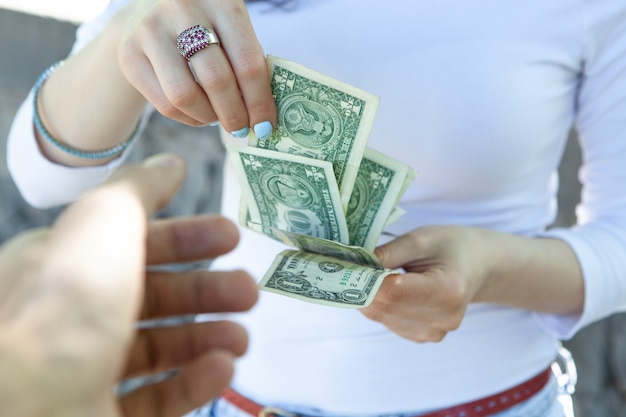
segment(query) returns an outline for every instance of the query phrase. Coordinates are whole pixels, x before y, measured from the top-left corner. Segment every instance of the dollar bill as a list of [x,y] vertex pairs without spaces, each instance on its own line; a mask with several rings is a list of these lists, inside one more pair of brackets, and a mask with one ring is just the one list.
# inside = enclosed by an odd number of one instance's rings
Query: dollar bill
[[329,240],[278,229],[248,222],[248,227],[252,230],[262,233],[286,245],[294,247],[304,251],[336,258],[348,262],[364,266],[379,268],[383,267],[375,254],[362,247],[347,245]]
[[415,172],[411,167],[370,148],[367,148],[362,159],[347,211],[346,217],[350,239],[349,244],[353,246],[360,246],[373,251],[385,226],[389,223],[392,213],[395,217],[399,212],[395,210],[399,199],[415,176]]
[[297,299],[323,305],[348,308],[361,308],[370,305],[383,280],[386,276],[397,273],[397,271],[381,268],[376,268],[358,265],[335,258],[296,250],[285,250],[278,255],[259,284],[260,289]]
[[277,127],[269,139],[260,140],[251,134],[249,143],[251,146],[323,160],[331,162],[339,188],[342,205],[346,210],[379,101],[378,97],[301,65],[278,57],[268,56],[267,60],[271,76],[271,85],[278,111]]
[[314,303],[338,307],[361,308],[370,304],[385,277],[399,272],[384,268],[373,252],[385,226],[398,219],[404,211],[397,204],[417,174],[412,168],[366,146],[369,133],[378,104],[378,97],[293,62],[268,55],[272,90],[278,110],[277,125],[271,137],[261,141],[252,134],[246,147],[226,146],[242,189],[239,217],[240,224],[297,249],[279,253],[259,285],[260,289]]
[[339,191],[330,162],[263,149],[248,147],[229,147],[229,154],[242,189],[243,206],[240,210],[240,221],[246,227],[248,221],[266,226],[348,244],[349,240],[348,228],[339,196]]
[[400,219],[406,212],[405,210],[399,207],[396,207],[392,212],[387,221],[385,226],[387,226],[394,223]]

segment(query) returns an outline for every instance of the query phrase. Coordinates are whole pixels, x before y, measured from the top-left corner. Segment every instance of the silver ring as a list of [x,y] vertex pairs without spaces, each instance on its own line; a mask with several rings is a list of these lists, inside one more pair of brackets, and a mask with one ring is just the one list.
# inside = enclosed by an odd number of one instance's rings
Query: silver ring
[[178,51],[183,57],[189,61],[194,54],[202,49],[214,44],[219,45],[220,43],[218,38],[215,32],[200,25],[195,25],[186,29],[178,35],[177,42],[177,47]]

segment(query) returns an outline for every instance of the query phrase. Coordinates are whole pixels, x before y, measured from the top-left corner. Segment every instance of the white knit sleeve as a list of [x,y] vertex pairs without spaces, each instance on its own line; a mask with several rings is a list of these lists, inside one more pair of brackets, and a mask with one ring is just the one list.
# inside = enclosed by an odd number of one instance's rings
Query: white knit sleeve
[[556,229],[548,232],[547,236],[562,239],[572,247],[580,263],[585,281],[585,303],[582,315],[566,317],[553,315],[537,315],[538,319],[553,333],[564,339],[570,338],[582,327],[626,308],[626,2],[608,0],[590,1],[586,18],[586,38],[583,68],[577,111],[577,130],[582,150],[583,162],[580,177],[582,188],[581,203],[577,208],[577,225],[570,229]]

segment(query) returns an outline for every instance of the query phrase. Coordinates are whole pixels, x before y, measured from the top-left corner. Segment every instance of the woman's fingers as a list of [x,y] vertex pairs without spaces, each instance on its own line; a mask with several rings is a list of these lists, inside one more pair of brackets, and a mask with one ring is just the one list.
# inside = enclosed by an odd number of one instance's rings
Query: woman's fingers
[[373,302],[367,307],[360,310],[367,318],[383,324],[398,335],[417,342],[429,342],[440,341],[449,332],[459,327],[467,305],[467,300],[463,297],[462,284],[457,281],[447,280],[445,276],[452,273],[439,268],[435,268],[422,274],[411,273],[392,275],[385,278]]
[[247,110],[241,94],[239,85],[228,58],[219,45],[211,45],[193,55],[190,61],[198,82],[216,114],[222,126],[229,132],[235,132],[250,127]]
[[[256,128],[256,134],[264,136],[269,135],[276,119],[276,108],[271,92],[269,75],[264,54],[255,34],[243,1],[189,3],[184,1],[171,0],[152,3],[137,1],[132,11],[133,27],[123,39],[118,52],[122,70],[131,84],[164,115],[180,122],[195,126],[210,123],[218,120],[226,130],[241,138],[247,134],[250,127]],[[215,34],[220,43],[213,43],[191,54],[189,63],[176,48],[179,34],[196,25],[200,25]]]
[[161,50],[157,55],[146,56],[142,53],[138,55],[136,51],[120,50],[120,61],[128,61],[123,67],[124,74],[129,82],[163,115],[179,122],[193,126],[199,126],[216,121],[217,117],[202,89],[194,80],[186,62],[178,55],[171,51],[169,55],[164,55]]
[[[220,38],[221,48],[235,78],[247,115],[248,127],[255,127],[259,124],[267,122],[275,125],[276,115],[276,107],[272,96],[269,72],[262,47],[257,38],[245,6],[242,2],[220,2],[220,14],[214,18],[214,29]],[[218,109],[224,107],[224,111],[217,111],[223,126],[230,132],[238,127],[237,125],[228,125],[227,121],[234,116],[238,117],[229,107],[229,102],[221,98],[219,94],[214,95],[209,91],[209,96],[215,108]],[[197,73],[202,65],[210,65],[207,54],[198,54],[198,66],[192,58],[192,63]]]
[[395,268],[402,267],[419,259],[428,259],[430,255],[428,244],[422,241],[425,239],[419,234],[414,232],[404,234],[387,243],[376,248],[375,253],[377,257],[386,268]]

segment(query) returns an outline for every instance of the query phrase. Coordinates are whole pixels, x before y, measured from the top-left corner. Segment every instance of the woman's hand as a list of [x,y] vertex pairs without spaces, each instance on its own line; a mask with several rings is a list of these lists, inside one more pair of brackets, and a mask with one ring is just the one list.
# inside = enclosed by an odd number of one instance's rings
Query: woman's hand
[[475,237],[468,229],[457,227],[440,227],[436,226],[418,229],[376,249],[376,255],[386,267],[393,268],[403,267],[406,273],[387,276],[370,306],[361,310],[368,318],[380,322],[399,335],[418,342],[441,341],[448,332],[456,329],[461,323],[469,304],[485,279],[482,255]]
[[572,250],[562,241],[553,239],[527,238],[483,229],[455,226],[430,226],[417,229],[377,248],[376,255],[387,268],[403,268],[406,273],[386,277],[371,305],[361,310],[366,317],[381,323],[402,337],[419,342],[434,342],[442,340],[446,334],[460,327],[470,302],[488,302],[554,314],[569,314],[582,312],[584,294],[582,274]]
[[[269,75],[263,51],[256,37],[243,0],[134,0],[114,17],[115,26],[124,33],[119,48],[119,64],[128,81],[165,116],[193,126],[219,121],[226,130],[244,137],[248,127],[256,127],[257,134],[270,136],[268,128],[275,124],[276,110],[271,93]],[[177,37],[183,30],[197,24],[215,32],[221,44],[213,44],[195,53],[188,62],[177,50]]]
[[[258,138],[269,138],[276,123],[276,106],[272,96],[268,69],[263,51],[256,37],[243,0],[131,0],[111,16],[103,30],[64,62],[41,87],[38,106],[43,124],[54,138],[70,147],[87,151],[99,151],[116,146],[130,138],[148,101],[164,116],[189,125],[197,126],[219,121],[224,129],[240,139],[247,136],[251,127]],[[177,50],[177,38],[180,33],[193,25],[200,25],[215,32],[221,44],[211,44],[192,55],[189,62]],[[79,158],[62,151],[38,135],[37,139],[44,155],[53,162],[68,166],[102,165],[117,156],[101,159]]]

